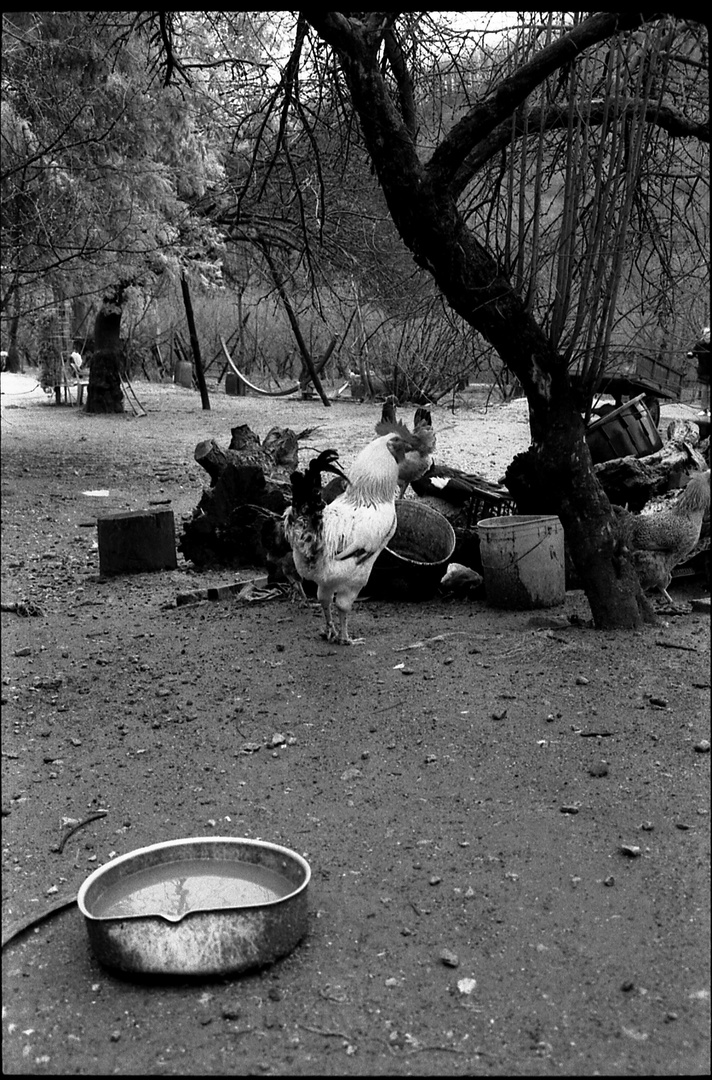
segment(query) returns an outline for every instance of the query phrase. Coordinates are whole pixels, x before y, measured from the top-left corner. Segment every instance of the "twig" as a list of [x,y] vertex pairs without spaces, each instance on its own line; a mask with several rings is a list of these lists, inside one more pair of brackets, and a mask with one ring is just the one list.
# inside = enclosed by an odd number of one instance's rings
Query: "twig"
[[654,643],[660,647],[672,649],[678,649],[680,650],[697,652],[698,650],[694,647],[672,642],[658,640]]
[[2,936],[2,948],[21,933],[58,912],[66,908],[70,907],[76,903],[76,894],[71,897],[58,898],[54,903],[44,910],[31,916],[21,919],[11,924]]
[[351,1037],[342,1032],[320,1029],[309,1025],[299,1024],[298,1026],[305,1030],[327,1037],[339,1037],[346,1040],[347,1042],[351,1042]]
[[91,822],[107,815],[108,810],[100,810],[87,817],[87,818],[77,823],[65,832],[58,845],[52,850],[58,853],[62,853],[67,841],[71,836]]
[[424,647],[426,645],[445,640],[448,636],[461,635],[466,636],[467,632],[463,631],[452,631],[450,632],[442,633],[426,639],[417,641],[408,645],[400,647],[396,647],[393,651],[398,652]]

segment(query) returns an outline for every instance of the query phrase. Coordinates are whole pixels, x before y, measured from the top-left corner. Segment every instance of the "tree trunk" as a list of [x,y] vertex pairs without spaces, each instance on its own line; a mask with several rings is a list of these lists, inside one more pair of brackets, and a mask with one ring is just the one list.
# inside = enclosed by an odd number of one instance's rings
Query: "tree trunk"
[[124,286],[119,283],[112,294],[105,296],[101,308],[96,317],[94,328],[94,353],[90,367],[86,409],[87,413],[102,414],[120,413],[124,411],[121,378],[122,351],[120,337],[120,332]]
[[181,277],[181,285],[194,361],[194,366],[198,385],[200,390],[203,410],[210,410],[210,403],[203,369],[200,349],[194,317],[188,282],[184,271]]

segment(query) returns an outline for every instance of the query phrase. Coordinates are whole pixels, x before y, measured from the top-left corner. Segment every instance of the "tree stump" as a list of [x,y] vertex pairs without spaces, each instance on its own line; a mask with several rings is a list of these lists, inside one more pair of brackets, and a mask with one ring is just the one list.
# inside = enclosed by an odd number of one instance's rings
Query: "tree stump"
[[258,436],[246,424],[233,427],[230,446],[223,450],[214,439],[205,440],[196,446],[195,459],[211,477],[211,486],[203,494],[190,520],[185,523],[178,545],[184,557],[199,567],[215,564],[231,567],[262,566],[266,564],[266,553],[262,540],[265,522],[279,519],[291,500],[290,474],[298,464],[298,438],[291,429],[272,428],[261,444]]
[[98,518],[98,541],[101,576],[108,576],[124,573],[135,573],[177,568],[174,515],[172,510],[156,510],[141,510],[104,515]]

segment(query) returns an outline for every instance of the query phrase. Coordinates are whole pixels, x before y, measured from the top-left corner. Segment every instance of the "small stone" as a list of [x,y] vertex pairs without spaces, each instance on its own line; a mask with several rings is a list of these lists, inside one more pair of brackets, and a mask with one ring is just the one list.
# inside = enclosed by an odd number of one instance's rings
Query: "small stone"
[[463,978],[458,980],[457,987],[460,993],[464,995],[469,995],[476,989],[476,980],[473,978]]
[[641,856],[641,848],[636,845],[628,845],[624,844],[619,847],[620,853],[630,858],[636,858]]
[[652,822],[648,821],[642,823],[640,827],[642,831],[650,832],[654,830],[654,826]]
[[654,696],[650,696],[649,701],[651,705],[657,708],[667,708],[668,704],[668,699],[664,697]]
[[14,654],[15,657],[26,657],[31,655],[32,651],[30,647],[22,647],[24,648],[17,649]]
[[506,708],[492,712],[492,719],[498,721],[505,719],[507,715],[507,708]]
[[443,949],[440,954],[440,959],[441,963],[448,967],[455,968],[459,967],[459,958],[455,953],[447,949]]
[[702,739],[694,745],[694,750],[699,753],[710,753],[710,741],[706,739]]
[[361,770],[356,767],[352,767],[342,772],[340,779],[343,781],[350,781],[355,779],[361,776],[362,774]]
[[576,685],[584,686],[589,684],[589,680],[586,676],[578,675],[575,680]]
[[240,1008],[236,1006],[225,1006],[222,1010],[221,1016],[225,1020],[232,1021],[236,1021],[240,1018],[241,1012]]
[[432,876],[429,881],[429,884],[432,886],[438,885],[442,880],[443,879],[439,876]]
[[678,822],[675,827],[681,831],[688,831],[693,828],[691,825],[682,822]]
[[628,993],[634,989],[634,984],[631,980],[627,980],[622,983],[621,988],[622,991]]
[[110,1041],[115,1043],[119,1041],[121,1037],[121,1032],[118,1030],[113,1030],[110,1035]]
[[589,775],[593,777],[603,777],[608,775],[609,770],[608,765],[604,760],[600,762],[596,763],[589,767]]
[[564,814],[574,815],[579,813],[579,807],[575,805],[564,805],[560,807],[560,812]]
[[613,875],[610,875],[603,880],[603,885],[607,887],[613,887],[615,884],[615,879]]

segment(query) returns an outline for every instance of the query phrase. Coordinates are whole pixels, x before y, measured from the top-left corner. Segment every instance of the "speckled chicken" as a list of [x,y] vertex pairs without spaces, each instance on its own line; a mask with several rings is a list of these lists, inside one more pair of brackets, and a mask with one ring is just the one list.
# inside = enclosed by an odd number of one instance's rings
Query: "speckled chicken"
[[675,606],[667,590],[671,582],[673,569],[692,553],[699,542],[703,521],[710,508],[710,469],[694,475],[672,507],[653,512],[634,514],[620,508],[615,509],[622,520],[624,541],[632,554],[632,560],[644,591],[660,591],[671,606]]
[[403,437],[408,447],[404,461],[399,465],[398,478],[399,493],[402,498],[409,484],[421,478],[431,466],[433,461],[433,453],[436,447],[436,437],[432,427],[432,419],[430,410],[424,407],[418,407],[415,412],[412,432],[402,422],[397,419],[396,410],[397,399],[391,395],[384,400],[381,419],[375,426],[376,433],[380,436],[395,433]]

